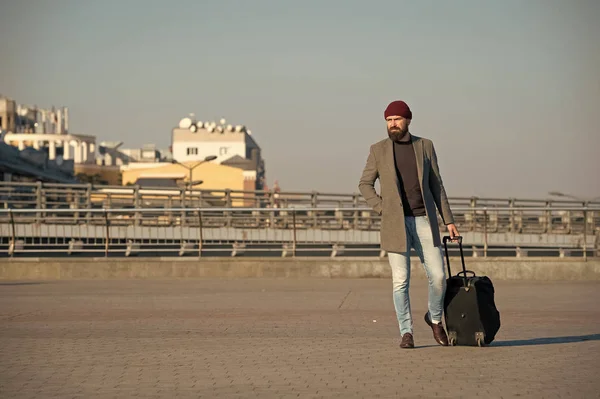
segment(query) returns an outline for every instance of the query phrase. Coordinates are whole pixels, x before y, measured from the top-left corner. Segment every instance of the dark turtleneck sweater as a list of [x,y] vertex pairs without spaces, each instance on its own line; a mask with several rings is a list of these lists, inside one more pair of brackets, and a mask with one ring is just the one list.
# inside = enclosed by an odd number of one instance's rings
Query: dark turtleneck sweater
[[403,138],[398,141],[394,141],[394,155],[396,171],[398,178],[401,198],[403,203],[404,215],[414,217],[421,216],[425,216],[426,212],[419,180],[415,152],[413,146],[413,140],[411,134],[406,134]]

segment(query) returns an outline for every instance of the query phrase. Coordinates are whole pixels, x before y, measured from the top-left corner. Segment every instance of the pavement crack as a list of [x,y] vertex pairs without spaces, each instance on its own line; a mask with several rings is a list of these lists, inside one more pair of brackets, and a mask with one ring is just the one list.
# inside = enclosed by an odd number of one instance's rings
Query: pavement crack
[[339,306],[338,305],[338,310],[341,309],[341,308],[350,294],[351,292],[351,290],[349,290],[342,300]]

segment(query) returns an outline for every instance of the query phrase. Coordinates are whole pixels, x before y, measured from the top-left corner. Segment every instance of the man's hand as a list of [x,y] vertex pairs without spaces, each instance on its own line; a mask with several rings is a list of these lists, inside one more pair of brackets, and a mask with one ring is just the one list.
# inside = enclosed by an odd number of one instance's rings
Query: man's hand
[[460,235],[455,225],[456,224],[448,224],[447,227],[448,231],[452,241],[454,242],[458,240],[454,239]]

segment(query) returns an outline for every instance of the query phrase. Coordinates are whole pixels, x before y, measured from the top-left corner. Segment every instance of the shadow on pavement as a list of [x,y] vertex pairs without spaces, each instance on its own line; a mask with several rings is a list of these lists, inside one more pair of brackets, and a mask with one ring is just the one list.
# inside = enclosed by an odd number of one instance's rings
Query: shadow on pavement
[[493,342],[488,346],[492,347],[523,346],[542,345],[559,344],[580,342],[587,341],[593,341],[600,340],[600,334],[590,334],[588,335],[574,336],[552,337],[538,338],[523,340],[499,341]]

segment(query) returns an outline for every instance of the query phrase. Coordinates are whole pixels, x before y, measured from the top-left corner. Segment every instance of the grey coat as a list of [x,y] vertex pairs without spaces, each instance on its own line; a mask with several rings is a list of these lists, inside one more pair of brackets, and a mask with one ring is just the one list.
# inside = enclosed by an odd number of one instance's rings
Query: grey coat
[[[398,177],[396,172],[392,139],[387,138],[370,146],[368,158],[359,183],[359,189],[369,206],[373,208],[382,218],[380,236],[381,247],[384,251],[401,253],[408,251],[406,236],[403,207],[409,204],[403,204],[400,194]],[[431,228],[435,247],[441,245],[440,233],[436,210],[436,205],[445,225],[454,223],[453,217],[444,188],[438,165],[435,149],[431,140],[412,135],[413,139],[413,147],[416,155],[418,175],[427,215]],[[381,195],[378,195],[374,187],[374,182],[380,178]]]

